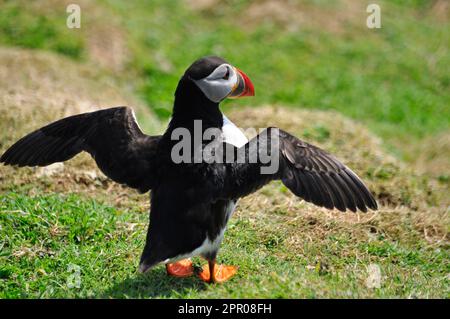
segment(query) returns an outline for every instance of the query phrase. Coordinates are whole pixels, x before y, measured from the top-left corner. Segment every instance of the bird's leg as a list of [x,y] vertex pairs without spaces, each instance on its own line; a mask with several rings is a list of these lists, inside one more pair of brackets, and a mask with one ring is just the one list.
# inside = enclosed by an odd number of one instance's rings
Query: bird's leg
[[167,274],[176,277],[186,277],[190,276],[194,274],[194,270],[192,261],[189,259],[185,259],[172,263],[168,263],[166,264],[166,268]]
[[215,270],[216,263],[215,259],[213,260],[208,260],[209,280],[208,278],[208,282],[210,283],[214,283],[216,281]]
[[228,280],[236,274],[238,267],[236,266],[220,265],[216,265],[215,259],[211,260],[208,260],[208,264],[206,264],[202,267],[202,271],[199,273],[199,277],[205,282],[212,283],[220,283],[224,282]]

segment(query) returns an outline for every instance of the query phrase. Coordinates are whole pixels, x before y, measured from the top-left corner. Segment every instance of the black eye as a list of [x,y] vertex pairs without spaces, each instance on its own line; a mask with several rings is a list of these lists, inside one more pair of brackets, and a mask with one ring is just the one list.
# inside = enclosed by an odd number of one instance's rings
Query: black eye
[[230,72],[229,68],[227,68],[227,72],[226,73],[222,78],[222,79],[227,80],[228,80],[229,76],[230,76]]

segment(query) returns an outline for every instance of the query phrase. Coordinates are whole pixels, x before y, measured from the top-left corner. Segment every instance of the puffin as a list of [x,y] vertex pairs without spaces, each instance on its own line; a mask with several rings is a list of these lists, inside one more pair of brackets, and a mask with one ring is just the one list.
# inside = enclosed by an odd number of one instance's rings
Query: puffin
[[[207,283],[223,283],[237,274],[238,266],[220,264],[216,262],[227,224],[234,212],[239,199],[256,191],[271,181],[279,180],[294,194],[304,200],[318,206],[341,211],[364,211],[377,209],[377,203],[371,192],[354,172],[331,154],[276,127],[266,128],[250,140],[220,111],[220,104],[224,99],[255,96],[254,84],[244,72],[218,56],[205,56],[193,62],[181,77],[175,90],[172,116],[166,130],[162,135],[150,136],[143,133],[131,108],[126,106],[116,107],[70,116],[51,123],[23,137],[5,151],[0,160],[4,165],[25,166],[45,166],[53,163],[66,161],[83,151],[90,154],[101,171],[112,180],[135,189],[142,193],[151,192],[149,222],[144,248],[139,263],[139,272],[143,273],[161,263],[165,264],[167,275],[178,277],[197,276]],[[194,256],[202,256],[207,262],[201,267],[194,267],[192,260]]]

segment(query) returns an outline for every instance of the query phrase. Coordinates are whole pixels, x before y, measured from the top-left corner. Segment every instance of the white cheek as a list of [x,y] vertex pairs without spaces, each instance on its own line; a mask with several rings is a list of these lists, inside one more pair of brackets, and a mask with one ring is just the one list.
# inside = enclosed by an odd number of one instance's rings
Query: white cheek
[[217,103],[221,101],[225,98],[231,93],[233,86],[229,80],[210,80],[205,79],[196,81],[195,82],[205,95],[210,100]]
[[230,94],[237,82],[237,76],[234,70],[231,69],[229,78],[227,80],[223,79],[213,79],[207,78],[199,80],[194,81],[208,99],[214,102],[218,103],[224,99]]

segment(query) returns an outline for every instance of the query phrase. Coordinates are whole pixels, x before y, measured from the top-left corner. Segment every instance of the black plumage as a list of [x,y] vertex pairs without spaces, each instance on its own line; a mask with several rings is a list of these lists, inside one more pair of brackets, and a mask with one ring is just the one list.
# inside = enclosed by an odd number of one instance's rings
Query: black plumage
[[25,136],[12,146],[0,157],[0,161],[7,165],[28,166],[45,166],[57,162],[66,161],[83,151],[90,153],[103,173],[115,181],[137,189],[143,192],[149,191],[153,186],[158,157],[156,156],[158,141],[162,138],[158,136],[149,136],[142,133],[135,120],[133,111],[126,107],[118,107],[72,116],[52,123]]
[[279,137],[279,148],[280,168],[273,174],[260,174],[260,168],[265,165],[260,162],[252,164],[247,161],[241,164],[232,162],[231,174],[226,175],[226,187],[221,191],[223,195],[233,198],[238,198],[249,194],[272,180],[279,179],[296,195],[319,206],[331,209],[335,208],[341,211],[348,209],[354,212],[358,209],[364,212],[369,208],[377,210],[377,204],[371,193],[354,172],[340,162],[336,158],[317,147],[301,140],[278,128],[270,128],[265,132],[261,133],[244,146],[246,158],[257,157],[252,152],[270,153],[270,150],[266,149],[271,142],[272,133]]
[[[236,158],[243,156],[247,159],[262,151],[268,153],[273,137],[277,135],[279,168],[270,174],[261,174],[262,162],[237,161],[220,163],[174,163],[171,159],[171,150],[175,143],[170,136],[176,128],[186,128],[193,133],[195,120],[201,120],[203,132],[209,128],[223,128],[223,116],[219,108],[219,103],[209,100],[194,82],[207,76],[226,61],[217,57],[208,57],[196,61],[181,78],[175,93],[173,116],[166,132],[161,136],[148,136],[143,133],[136,122],[133,111],[127,107],[118,107],[72,116],[55,122],[25,136],[9,148],[0,158],[0,162],[8,165],[29,166],[42,166],[67,160],[85,150],[94,158],[99,168],[114,181],[125,184],[142,192],[152,191],[150,221],[145,248],[141,256],[140,269],[144,271],[160,262],[166,262],[192,255],[196,251],[210,261],[215,259],[225,227],[238,199],[255,191],[272,180],[280,180],[296,195],[316,205],[332,209],[357,211],[378,208],[373,196],[357,175],[331,155],[320,149],[276,128],[270,128],[240,148],[224,143],[223,147],[230,149],[236,154]],[[209,144],[210,140],[202,140],[203,147]]]

